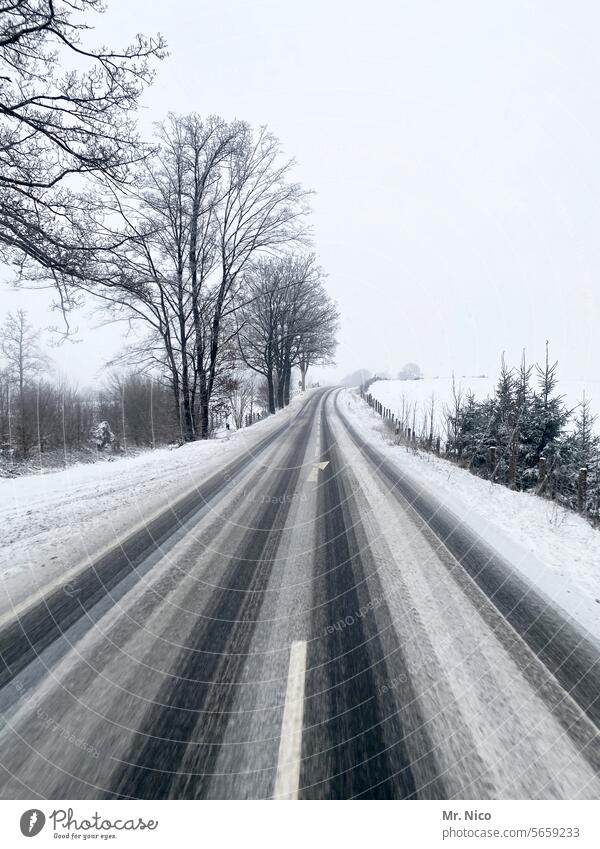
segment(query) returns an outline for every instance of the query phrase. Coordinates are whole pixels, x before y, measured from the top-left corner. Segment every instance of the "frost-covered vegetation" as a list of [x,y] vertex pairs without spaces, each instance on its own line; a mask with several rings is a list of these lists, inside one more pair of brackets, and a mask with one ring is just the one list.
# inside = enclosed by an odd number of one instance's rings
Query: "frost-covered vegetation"
[[178,428],[169,391],[151,378],[134,374],[114,375],[98,390],[83,390],[59,380],[55,381],[48,377],[41,377],[25,381],[22,393],[6,375],[0,374],[0,477],[57,469],[76,463],[95,461],[133,453],[177,440]]
[[595,429],[596,416],[592,413],[589,399],[584,396],[576,406],[569,406],[560,391],[556,362],[552,364],[547,356],[543,365],[528,365],[524,358],[517,368],[509,368],[503,360],[500,375],[493,391],[482,399],[454,382],[450,400],[445,401],[441,413],[433,395],[422,410],[403,398],[400,409],[385,406],[370,390],[370,384],[363,385],[362,393],[382,415],[399,440],[440,454],[477,474],[517,490],[532,491],[584,512],[597,521],[600,517],[600,438]]

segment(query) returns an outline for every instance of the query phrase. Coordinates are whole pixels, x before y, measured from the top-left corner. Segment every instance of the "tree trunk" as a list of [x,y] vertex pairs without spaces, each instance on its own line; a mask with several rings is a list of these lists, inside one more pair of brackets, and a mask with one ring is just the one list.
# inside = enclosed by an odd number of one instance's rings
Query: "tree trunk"
[[190,237],[189,260],[191,278],[192,298],[192,310],[195,338],[195,363],[198,387],[199,403],[197,429],[197,435],[202,439],[207,439],[209,435],[209,401],[204,363],[204,337],[200,311],[200,298],[201,282],[198,277],[197,231],[200,201],[199,188],[196,184],[190,227]]
[[267,375],[268,402],[269,411],[270,415],[275,413],[275,397],[273,376],[273,372],[269,371]]
[[511,452],[508,473],[508,484],[511,489],[514,489],[516,485],[517,463],[517,438],[515,432],[511,444]]
[[201,439],[208,439],[210,434],[209,423],[209,398],[207,390],[206,374],[204,369],[202,368],[199,373],[199,427]]
[[185,317],[183,299],[183,294],[182,271],[179,272],[178,296],[178,312],[180,339],[181,369],[181,392],[183,407],[183,437],[185,441],[192,441],[195,437],[195,431],[190,389],[189,370],[188,355],[186,341],[186,332]]
[[192,441],[195,437],[195,432],[193,412],[189,384],[189,377],[186,369],[182,377],[182,389],[183,413],[184,437],[185,441]]
[[25,395],[23,374],[21,370],[19,381],[20,414],[20,436],[22,457],[27,459],[28,453],[28,443],[26,429]]
[[291,369],[291,366],[288,365],[285,370],[284,378],[283,401],[285,406],[289,405],[290,397]]
[[283,372],[277,372],[277,409],[283,409],[284,405],[284,387],[285,381]]
[[171,388],[173,395],[174,404],[175,420],[178,424],[180,429],[182,428],[181,415],[181,404],[179,384],[178,376],[172,373],[171,378]]

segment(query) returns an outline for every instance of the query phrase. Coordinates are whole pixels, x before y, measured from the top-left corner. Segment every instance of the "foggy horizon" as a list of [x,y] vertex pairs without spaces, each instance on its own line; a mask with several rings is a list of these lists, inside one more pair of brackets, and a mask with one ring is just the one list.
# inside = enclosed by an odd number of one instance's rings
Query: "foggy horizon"
[[[342,316],[336,367],[318,372],[322,379],[336,380],[359,368],[395,374],[405,361],[417,361],[426,375],[497,373],[503,351],[509,364],[518,364],[524,347],[531,363],[543,358],[546,339],[564,377],[598,380],[593,331],[600,314],[600,298],[594,282],[600,269],[597,147],[600,123],[595,81],[600,61],[585,36],[600,23],[600,10],[591,3],[579,5],[566,26],[558,3],[525,5],[512,2],[493,8],[476,3],[400,5],[370,4],[368,13],[358,4],[307,2],[290,14],[274,3],[205,8],[177,0],[166,11],[135,0],[126,4],[109,3],[109,14],[94,17],[94,42],[110,41],[114,34],[159,30],[168,40],[170,56],[159,65],[154,84],[144,93],[138,120],[145,139],[169,111],[243,119],[255,126],[266,124],[281,141],[285,155],[297,159],[294,175],[315,193],[311,200],[315,244],[331,296],[337,301]],[[119,351],[121,327],[96,327],[87,307],[70,317],[84,341],[74,347],[68,342],[50,352],[57,368],[79,383],[97,382],[103,361]],[[22,304],[39,328],[49,325],[43,297],[14,293],[4,288],[0,318]]]

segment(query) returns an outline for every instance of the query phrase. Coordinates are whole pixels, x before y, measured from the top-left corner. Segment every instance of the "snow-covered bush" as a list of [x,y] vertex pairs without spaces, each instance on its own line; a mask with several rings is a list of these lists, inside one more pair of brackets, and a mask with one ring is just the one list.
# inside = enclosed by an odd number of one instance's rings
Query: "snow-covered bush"
[[93,437],[97,450],[100,451],[104,450],[108,446],[112,446],[115,438],[108,422],[106,421],[102,421],[95,426],[93,433]]

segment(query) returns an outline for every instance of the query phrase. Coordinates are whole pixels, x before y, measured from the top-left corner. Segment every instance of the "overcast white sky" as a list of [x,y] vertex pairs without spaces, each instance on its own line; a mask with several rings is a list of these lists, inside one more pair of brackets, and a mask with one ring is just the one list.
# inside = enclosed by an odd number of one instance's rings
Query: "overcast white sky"
[[[317,192],[313,200],[316,246],[343,319],[338,358],[340,376],[358,367],[396,371],[406,359],[418,361],[428,375],[495,373],[502,350],[516,363],[524,346],[531,358],[541,357],[547,337],[566,377],[600,378],[594,335],[600,319],[600,50],[600,3],[505,0],[501,3],[376,0],[358,3],[351,0],[218,0],[177,0],[151,4],[146,0],[112,0],[93,37],[119,46],[137,31],[161,31],[169,41],[170,57],[159,65],[156,82],[144,98],[143,125],[147,131],[169,111],[214,113],[268,125],[298,162],[297,178]],[[54,353],[59,366],[87,382],[118,342],[116,329],[88,332],[84,316],[78,320],[85,341]],[[39,301],[31,316],[42,323],[48,320]],[[6,294],[3,309],[14,307],[18,297]]]

